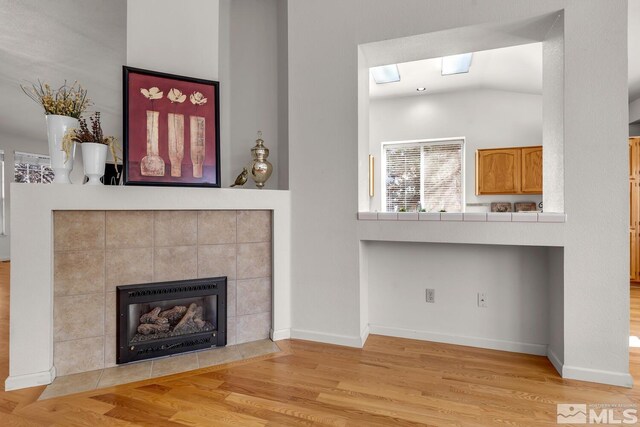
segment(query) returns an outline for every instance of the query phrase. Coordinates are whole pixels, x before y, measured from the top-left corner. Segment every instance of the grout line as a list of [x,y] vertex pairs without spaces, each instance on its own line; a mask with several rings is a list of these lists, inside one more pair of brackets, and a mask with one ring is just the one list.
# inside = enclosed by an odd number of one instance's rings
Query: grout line
[[[104,225],[105,233],[104,243],[105,247],[103,250],[104,257],[103,258],[104,262],[103,279],[103,353],[102,351],[103,364],[102,362],[103,370],[106,365],[107,343],[107,309],[107,297],[106,274],[107,276],[106,266],[107,248],[106,250],[107,242],[107,212],[105,211]],[[96,389],[102,376],[102,372],[96,384]],[[117,315],[116,318],[117,321]]]
[[54,338],[54,344],[57,343],[64,343],[77,341],[91,339],[99,338],[103,338],[106,336],[104,335],[97,335],[99,336],[94,336],[78,338],[75,338],[63,340],[55,340]]
[[[61,298],[78,296],[93,295],[98,295],[103,293],[102,291],[95,291],[97,292],[79,293],[73,293],[69,294],[55,295],[55,292],[54,294],[54,298]],[[104,293],[108,293],[109,292],[104,292]]]
[[[238,229],[238,221],[239,211],[235,211],[236,226],[235,229],[235,266],[234,279],[236,283],[236,289],[235,308],[234,313],[237,315],[233,317],[237,317],[238,309],[237,311],[238,303],[237,305],[238,297],[237,288],[238,273],[238,269],[239,245],[238,240],[239,242]],[[235,322],[235,327],[234,336],[237,343],[237,322]]]
[[107,308],[106,293],[103,293],[102,296],[103,309],[102,310],[103,317],[102,340],[103,347],[102,356],[102,368],[104,369],[106,362],[107,335],[106,331],[107,315]]

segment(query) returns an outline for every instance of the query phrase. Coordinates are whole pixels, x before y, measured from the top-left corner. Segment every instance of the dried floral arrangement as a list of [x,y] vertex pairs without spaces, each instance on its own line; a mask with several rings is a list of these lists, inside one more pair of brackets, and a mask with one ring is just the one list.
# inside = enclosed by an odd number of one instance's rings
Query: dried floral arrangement
[[73,128],[67,131],[62,142],[62,147],[69,159],[70,153],[74,143],[95,143],[107,145],[112,153],[116,166],[116,171],[118,161],[123,160],[117,155],[118,147],[117,139],[112,136],[104,136],[101,125],[100,112],[95,112],[89,119],[91,126],[89,127],[85,118],[79,118],[79,128]]
[[87,90],[76,82],[69,86],[66,80],[62,86],[57,89],[53,89],[48,83],[44,83],[38,80],[37,84],[33,83],[29,86],[20,85],[21,89],[26,95],[44,108],[46,114],[67,116],[79,119],[88,106],[92,104],[90,100],[87,96]]

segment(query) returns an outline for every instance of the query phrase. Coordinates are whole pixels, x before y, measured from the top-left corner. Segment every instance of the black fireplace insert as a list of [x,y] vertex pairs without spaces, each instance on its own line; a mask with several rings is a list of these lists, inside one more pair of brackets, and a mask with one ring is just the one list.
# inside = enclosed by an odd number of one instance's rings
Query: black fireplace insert
[[117,364],[125,363],[212,347],[226,345],[226,321],[227,277],[198,279],[121,286],[117,287],[118,326],[117,345]]

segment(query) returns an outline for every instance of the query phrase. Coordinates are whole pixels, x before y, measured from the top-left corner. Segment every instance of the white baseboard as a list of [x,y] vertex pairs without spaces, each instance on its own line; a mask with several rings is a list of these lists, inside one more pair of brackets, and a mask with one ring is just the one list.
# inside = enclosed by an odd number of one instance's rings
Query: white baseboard
[[564,365],[560,359],[550,347],[547,353],[547,357],[561,376],[563,378],[598,383],[631,388],[633,385],[633,379],[631,375],[627,373],[623,373],[608,371],[590,369]]
[[359,347],[364,347],[365,344],[369,336],[370,332],[370,330],[369,325],[366,325],[361,332],[360,338],[361,346]]
[[611,385],[625,387],[629,388],[633,387],[633,378],[629,373],[625,373],[600,370],[564,365],[562,371],[562,377],[566,379],[570,379],[591,382]]
[[563,372],[563,364],[562,362],[553,350],[549,347],[547,350],[547,357],[554,367],[558,373],[562,376]]
[[277,341],[281,340],[290,339],[291,337],[291,330],[289,329],[285,329],[275,330],[271,329],[270,332],[270,337],[272,341]]
[[467,346],[522,353],[545,356],[547,355],[547,344],[534,344],[475,337],[471,337],[414,330],[376,325],[369,324],[370,334],[376,334],[388,336],[412,339]]
[[50,369],[51,370],[30,374],[13,376],[9,376],[5,381],[5,391],[9,391],[38,386],[47,385],[52,383],[56,376],[55,366]]
[[296,329],[291,329],[291,338],[295,339],[299,339],[319,342],[350,347],[362,348],[364,344],[364,340],[368,337],[368,331],[366,327],[362,332],[362,336],[352,336],[312,331]]

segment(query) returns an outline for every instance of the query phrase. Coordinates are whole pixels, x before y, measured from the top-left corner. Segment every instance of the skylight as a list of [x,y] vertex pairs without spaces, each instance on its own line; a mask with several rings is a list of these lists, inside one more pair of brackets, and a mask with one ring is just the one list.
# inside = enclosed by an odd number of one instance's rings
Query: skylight
[[388,65],[369,68],[374,81],[378,84],[382,84],[387,83],[396,82],[400,81],[400,76],[397,64],[392,64]]
[[464,73],[468,73],[470,68],[473,53],[466,53],[464,54],[454,55],[450,56],[446,56],[442,58],[442,62],[441,75],[450,75]]

